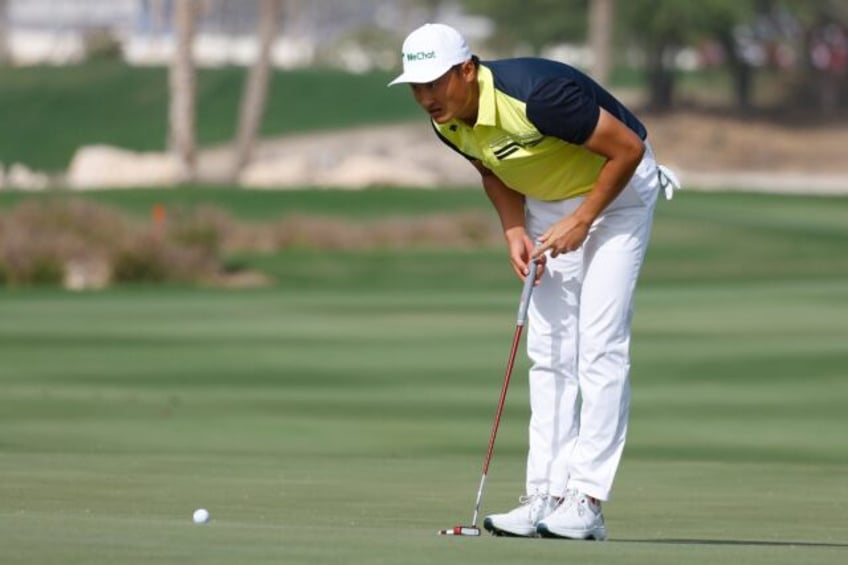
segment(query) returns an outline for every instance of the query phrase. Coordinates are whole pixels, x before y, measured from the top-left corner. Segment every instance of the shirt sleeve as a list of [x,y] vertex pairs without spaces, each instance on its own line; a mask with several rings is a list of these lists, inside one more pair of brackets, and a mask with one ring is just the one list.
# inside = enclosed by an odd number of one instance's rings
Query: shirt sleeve
[[583,88],[574,80],[566,79],[552,79],[540,83],[531,94],[526,104],[526,112],[529,119],[542,134],[559,138],[571,144],[581,145],[589,139],[596,128],[600,115],[600,107],[593,93]]

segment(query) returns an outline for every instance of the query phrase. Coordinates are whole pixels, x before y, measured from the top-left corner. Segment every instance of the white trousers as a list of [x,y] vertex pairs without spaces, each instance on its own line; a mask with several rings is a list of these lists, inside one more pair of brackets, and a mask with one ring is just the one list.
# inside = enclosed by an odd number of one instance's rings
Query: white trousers
[[[542,493],[563,497],[566,489],[575,489],[601,500],[608,500],[625,443],[630,405],[629,373],[630,365],[629,347],[634,291],[649,239],[654,209],[660,188],[656,162],[648,145],[645,156],[628,185],[593,224],[581,249],[548,260],[541,284],[534,289],[529,308],[527,348],[531,364],[529,375],[531,411],[526,484],[527,494]],[[526,198],[527,231],[535,239],[561,218],[571,213],[582,201],[582,197],[552,202]]]

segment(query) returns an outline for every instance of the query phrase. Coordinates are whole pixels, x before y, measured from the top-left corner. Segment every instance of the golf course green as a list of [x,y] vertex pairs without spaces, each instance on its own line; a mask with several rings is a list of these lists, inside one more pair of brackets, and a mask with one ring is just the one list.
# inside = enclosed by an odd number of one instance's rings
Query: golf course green
[[[492,538],[439,538],[437,530],[469,521],[514,325],[519,289],[501,248],[343,251],[295,248],[272,254],[243,254],[237,261],[274,277],[271,287],[234,290],[177,286],[130,285],[77,293],[46,287],[0,288],[0,562],[7,564],[416,564],[613,563],[618,565],[835,564],[848,562],[848,448],[848,199],[685,192],[659,205],[653,240],[638,293],[633,338],[633,402],[629,440],[612,500],[604,507],[611,541],[598,543]],[[375,217],[383,207],[412,216],[418,211],[488,209],[478,192],[416,191],[404,209],[404,191],[205,194],[243,218],[325,209],[358,218]],[[517,362],[483,502],[485,513],[511,508],[522,493],[527,419],[526,357]],[[138,212],[161,195],[109,192],[96,197]],[[212,513],[209,525],[192,524],[192,512],[202,506]],[[205,200],[203,190],[185,198]]]

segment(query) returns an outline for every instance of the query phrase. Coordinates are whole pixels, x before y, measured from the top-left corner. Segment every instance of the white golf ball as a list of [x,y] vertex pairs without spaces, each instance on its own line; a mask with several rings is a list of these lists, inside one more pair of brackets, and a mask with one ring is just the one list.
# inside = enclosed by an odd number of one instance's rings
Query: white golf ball
[[209,522],[210,518],[210,514],[207,509],[202,508],[198,508],[200,509],[195,510],[193,514],[193,522],[196,524],[205,524]]

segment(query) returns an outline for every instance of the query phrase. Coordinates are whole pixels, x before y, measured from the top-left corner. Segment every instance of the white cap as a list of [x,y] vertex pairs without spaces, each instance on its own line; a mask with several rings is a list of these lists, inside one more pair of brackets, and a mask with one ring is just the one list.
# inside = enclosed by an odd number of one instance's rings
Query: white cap
[[389,86],[401,83],[427,83],[439,78],[454,66],[472,58],[472,54],[465,39],[458,31],[447,25],[435,23],[428,23],[411,32],[404,41],[402,49],[403,73],[391,82]]

